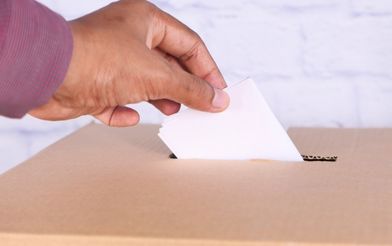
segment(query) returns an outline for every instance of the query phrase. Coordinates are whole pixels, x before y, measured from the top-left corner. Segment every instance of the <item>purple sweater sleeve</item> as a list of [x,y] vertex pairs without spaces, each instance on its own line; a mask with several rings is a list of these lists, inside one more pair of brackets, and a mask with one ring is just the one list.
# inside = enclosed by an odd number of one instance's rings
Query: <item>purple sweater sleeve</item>
[[71,32],[67,23],[63,18],[42,5],[32,0],[0,0],[0,115],[15,118],[19,118],[23,116],[30,110],[47,102],[62,82],[64,79],[71,59],[73,42]]

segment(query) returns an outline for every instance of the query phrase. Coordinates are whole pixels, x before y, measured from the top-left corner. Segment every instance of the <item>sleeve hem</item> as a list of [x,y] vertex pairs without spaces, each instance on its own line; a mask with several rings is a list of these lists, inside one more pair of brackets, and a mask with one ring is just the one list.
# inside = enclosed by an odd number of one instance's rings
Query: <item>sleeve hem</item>
[[10,19],[1,45],[2,49],[0,55],[0,115],[3,115],[14,118],[20,118],[32,109],[46,103],[64,80],[72,57],[73,43],[72,33],[68,24],[63,18],[37,2],[30,0],[23,1],[5,0],[10,6]]

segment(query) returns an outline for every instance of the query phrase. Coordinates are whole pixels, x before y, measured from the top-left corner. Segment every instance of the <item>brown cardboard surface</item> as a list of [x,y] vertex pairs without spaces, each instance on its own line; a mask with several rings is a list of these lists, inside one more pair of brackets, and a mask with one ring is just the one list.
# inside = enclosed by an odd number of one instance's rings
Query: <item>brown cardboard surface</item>
[[289,133],[303,155],[337,155],[339,160],[335,163],[315,162],[298,164],[256,160],[250,161],[226,161],[174,160],[168,158],[170,152],[157,137],[158,127],[145,125],[124,129],[115,129],[97,125],[90,125],[55,144],[25,163],[0,176],[0,245],[204,245],[392,245],[392,161],[390,155],[392,151],[392,129],[293,129]]

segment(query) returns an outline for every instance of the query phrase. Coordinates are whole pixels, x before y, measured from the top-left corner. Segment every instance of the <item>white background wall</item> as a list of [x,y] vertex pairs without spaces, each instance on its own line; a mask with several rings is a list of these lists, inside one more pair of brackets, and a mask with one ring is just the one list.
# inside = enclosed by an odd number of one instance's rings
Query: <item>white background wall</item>
[[[285,126],[368,127],[392,127],[392,1],[386,0],[155,0],[156,4],[189,25],[203,37],[230,84],[248,77],[254,78],[276,114]],[[11,120],[0,117],[0,173],[27,158],[49,144],[90,121],[89,117],[67,122],[44,122],[27,117],[22,120]],[[80,16],[107,4],[110,0],[40,0],[69,19]],[[163,117],[151,107],[142,106],[142,121],[159,123]]]

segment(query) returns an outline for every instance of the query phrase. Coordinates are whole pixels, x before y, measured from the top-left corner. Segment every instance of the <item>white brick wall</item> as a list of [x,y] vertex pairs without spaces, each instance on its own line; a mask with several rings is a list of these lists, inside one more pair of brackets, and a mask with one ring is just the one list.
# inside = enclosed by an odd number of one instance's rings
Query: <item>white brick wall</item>
[[[379,127],[392,127],[392,1],[386,0],[199,0],[155,0],[156,4],[184,22],[202,35],[230,84],[246,77],[253,77],[258,83],[274,111],[285,126]],[[0,173],[35,153],[48,144],[71,132],[91,120],[87,118],[67,122],[47,123],[27,117],[22,120],[11,120],[0,118]],[[69,19],[75,18],[107,4],[110,0],[40,0]],[[136,107],[142,111],[142,121],[158,123],[163,117],[150,106],[143,105]]]

